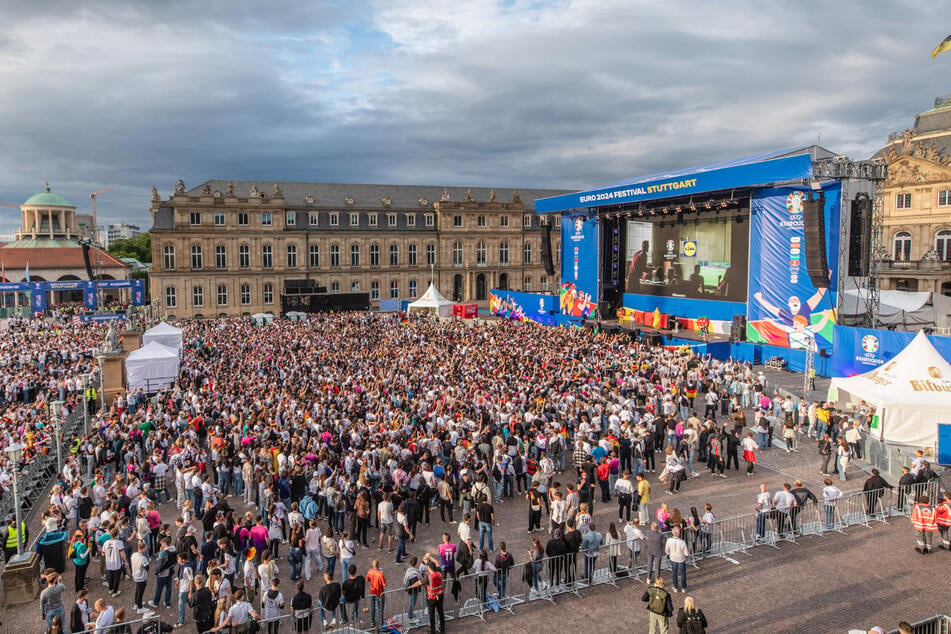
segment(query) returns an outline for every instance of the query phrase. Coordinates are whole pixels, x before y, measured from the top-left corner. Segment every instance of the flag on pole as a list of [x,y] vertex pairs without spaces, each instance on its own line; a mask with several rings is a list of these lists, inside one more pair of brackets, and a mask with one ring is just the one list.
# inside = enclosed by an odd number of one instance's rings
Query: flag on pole
[[934,58],[941,53],[951,49],[951,34],[935,47],[931,53],[931,57]]
[[30,276],[30,270],[29,263],[26,264],[25,273],[25,279],[26,283],[31,281]]

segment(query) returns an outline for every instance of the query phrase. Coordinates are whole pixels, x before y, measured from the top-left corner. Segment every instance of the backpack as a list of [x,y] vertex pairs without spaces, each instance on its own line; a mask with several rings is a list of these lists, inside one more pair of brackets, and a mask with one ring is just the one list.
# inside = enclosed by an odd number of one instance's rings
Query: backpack
[[652,588],[648,591],[650,596],[647,605],[647,609],[652,612],[662,615],[666,614],[666,592],[661,593],[660,589]]
[[704,630],[700,610],[689,612],[684,611],[685,621],[681,631],[687,634],[702,634]]

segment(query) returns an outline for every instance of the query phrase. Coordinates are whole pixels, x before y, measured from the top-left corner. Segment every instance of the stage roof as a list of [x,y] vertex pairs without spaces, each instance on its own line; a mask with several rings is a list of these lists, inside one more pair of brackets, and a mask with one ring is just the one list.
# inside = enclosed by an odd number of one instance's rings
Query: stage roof
[[715,191],[732,188],[776,184],[812,178],[812,160],[834,156],[831,152],[815,145],[788,149],[707,165],[660,173],[609,183],[593,189],[535,200],[535,210],[540,213],[549,213],[609,205],[614,205]]

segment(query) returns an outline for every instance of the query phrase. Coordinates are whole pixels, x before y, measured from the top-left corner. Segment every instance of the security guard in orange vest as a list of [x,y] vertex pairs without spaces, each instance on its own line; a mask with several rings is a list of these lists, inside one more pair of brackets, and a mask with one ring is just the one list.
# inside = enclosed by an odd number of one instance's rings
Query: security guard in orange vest
[[951,550],[951,536],[948,535],[951,530],[951,492],[945,492],[943,502],[936,507],[936,519],[942,542],[939,547],[945,550]]
[[932,551],[932,544],[934,533],[938,532],[937,515],[937,510],[930,505],[930,501],[928,495],[921,495],[918,499],[912,511],[910,518],[916,533],[916,551],[922,554],[930,554]]

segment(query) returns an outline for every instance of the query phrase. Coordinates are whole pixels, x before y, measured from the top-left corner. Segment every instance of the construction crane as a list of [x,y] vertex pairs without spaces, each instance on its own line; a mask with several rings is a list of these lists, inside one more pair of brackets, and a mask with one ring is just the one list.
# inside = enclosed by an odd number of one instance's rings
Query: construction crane
[[92,230],[92,241],[98,245],[98,234],[97,211],[96,201],[98,195],[109,191],[113,189],[113,186],[109,186],[89,195],[92,202],[91,204],[92,208],[92,221],[93,225]]

